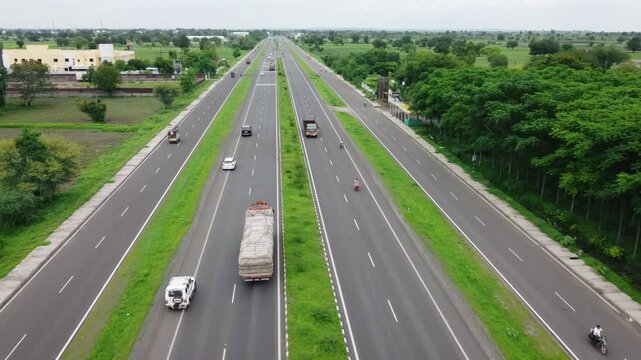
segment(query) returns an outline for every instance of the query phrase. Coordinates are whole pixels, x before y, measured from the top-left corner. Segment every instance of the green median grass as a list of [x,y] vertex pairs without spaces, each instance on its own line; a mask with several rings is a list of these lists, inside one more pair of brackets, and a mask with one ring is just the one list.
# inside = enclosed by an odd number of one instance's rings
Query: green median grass
[[[181,241],[190,228],[196,212],[202,189],[217,159],[220,147],[233,129],[233,123],[251,87],[252,76],[242,78],[234,91],[220,111],[212,125],[153,217],[93,309],[64,355],[64,359],[88,358],[93,359],[126,359],[133,347],[155,295],[163,281],[167,265]],[[256,71],[253,64],[247,72],[248,76]]]
[[297,52],[290,45],[286,45],[289,47],[290,52],[298,64],[306,75],[308,79],[310,79],[325,102],[333,106],[340,107],[346,107],[345,103],[339,98],[331,88],[327,87],[323,79],[310,68],[299,56]]
[[278,59],[278,90],[281,145],[282,183],[284,227],[284,251],[286,262],[286,275],[287,291],[289,358],[293,360],[306,359],[345,359],[347,355],[329,277],[317,224],[313,202],[295,117],[282,62]]
[[443,216],[439,210],[361,123],[351,115],[343,112],[338,112],[337,116],[360,150],[374,167],[383,180],[404,218],[421,238],[427,248],[438,257],[449,276],[463,294],[473,310],[485,326],[492,339],[507,359],[530,359],[534,360],[547,359],[566,359],[567,355],[550,336],[514,294],[499,281],[485,263]]

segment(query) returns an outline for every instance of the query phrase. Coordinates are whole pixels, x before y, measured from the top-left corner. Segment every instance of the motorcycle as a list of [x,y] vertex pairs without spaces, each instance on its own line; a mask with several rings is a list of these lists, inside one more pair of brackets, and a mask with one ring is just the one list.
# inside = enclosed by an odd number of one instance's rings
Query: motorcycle
[[592,345],[599,349],[602,354],[605,355],[607,354],[607,342],[605,334],[599,337],[596,336],[590,332],[588,335],[588,337]]
[[358,192],[360,189],[360,185],[356,180],[353,184],[354,188],[354,190]]

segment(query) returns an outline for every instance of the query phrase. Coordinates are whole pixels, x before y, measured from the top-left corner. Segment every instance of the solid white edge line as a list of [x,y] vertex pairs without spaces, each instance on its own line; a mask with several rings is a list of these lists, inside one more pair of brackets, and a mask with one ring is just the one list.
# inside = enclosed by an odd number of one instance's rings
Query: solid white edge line
[[[281,235],[281,216],[282,190],[281,167],[281,145],[280,132],[278,86],[277,88],[278,79],[276,79],[274,92],[275,102],[276,124],[276,147],[277,151],[276,172],[277,176],[276,193],[277,200],[276,204],[277,224],[277,235],[276,239],[277,259],[276,261],[277,265],[277,311],[278,343],[277,347],[278,355],[278,360],[282,360],[282,341],[284,332],[285,343],[288,341],[287,330],[287,326],[282,327],[282,321],[281,306],[283,306],[284,297],[282,293],[283,291],[281,283],[281,267],[283,266],[280,261],[281,259],[281,252],[283,244],[280,243],[282,235],[284,238],[284,228]],[[288,344],[285,347],[285,358],[288,359]]]
[[5,360],[8,360],[18,347],[25,338],[27,336],[26,332],[13,348],[5,358]]
[[[383,217],[405,256],[418,278],[431,301],[435,307],[441,318],[465,359],[470,360],[466,353],[445,316],[425,282],[418,271],[405,248],[402,244],[391,224],[370,189],[357,166],[350,153],[346,151],[349,157],[364,183],[369,193]],[[306,83],[319,103],[324,114],[337,137],[340,137],[335,127],[329,118],[320,100],[312,88],[310,83],[307,80]],[[398,159],[393,155],[392,156],[398,163]],[[337,93],[338,96],[345,102],[343,98]],[[354,114],[356,114],[353,109],[350,108]],[[363,121],[356,115],[361,122]],[[376,137],[379,142],[380,144],[380,139]],[[371,131],[368,126],[368,130]]]
[[206,133],[213,123],[215,118],[235,89],[239,82],[237,82],[232,88],[220,107],[216,112],[207,126],[201,134],[198,140],[179,168],[169,184],[148,216],[142,225],[132,241],[114,268],[98,293],[64,345],[55,359],[59,360],[77,333],[91,311],[106,288],[118,269],[137,241],[148,223],[155,213],[157,209],[166,196],[173,184],[184,168]]
[[66,287],[74,277],[73,274],[65,283],[59,291],[58,294],[61,294],[64,290]]
[[523,262],[523,259],[514,251],[510,248],[508,246],[508,250],[516,257],[522,262]]
[[[309,166],[310,162],[306,149],[305,141],[300,141],[306,163],[309,173],[310,184],[314,195],[318,217],[320,221],[323,235],[321,239],[324,237],[327,247],[327,252],[336,283],[336,287],[344,315],[344,323],[346,324],[355,359],[359,360],[359,357],[357,347],[351,326],[348,311],[346,306],[338,273],[333,257],[333,253],[324,220],[313,176],[313,172]],[[288,77],[287,76],[288,86],[296,119],[297,126],[301,140],[304,136],[304,135],[300,126],[300,120],[294,99],[292,87]],[[295,61],[291,59],[294,63],[296,69],[302,74],[302,72]],[[287,74],[285,62],[283,60],[283,65]],[[349,354],[349,345],[347,350]],[[340,315],[340,311],[338,311],[339,317]]]
[[[347,106],[359,120],[386,150],[394,159],[414,181],[428,197],[439,209],[443,215],[447,218],[466,239],[472,246],[508,286],[521,300],[566,350],[574,359],[579,360],[579,359],[570,348],[534,308],[525,298],[509,281],[463,230],[444,210],[438,203],[417,180],[412,174],[361,118],[345,101],[343,97],[334,90],[337,95]],[[550,256],[558,263],[578,279],[577,275],[568,269],[549,253],[544,250]],[[538,243],[512,222],[513,225],[534,243]],[[507,217],[498,210],[494,206],[490,205],[497,212],[507,219]],[[581,280],[579,279],[582,283],[596,294],[595,290],[591,288]],[[614,309],[617,310],[600,296],[598,296]],[[479,196],[482,199],[489,204],[488,201]],[[430,153],[425,150],[428,155]]]

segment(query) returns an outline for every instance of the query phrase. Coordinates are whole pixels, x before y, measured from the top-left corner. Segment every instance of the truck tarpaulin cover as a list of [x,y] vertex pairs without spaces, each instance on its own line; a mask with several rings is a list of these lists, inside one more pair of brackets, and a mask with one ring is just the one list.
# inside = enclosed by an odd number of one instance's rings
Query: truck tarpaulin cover
[[239,275],[243,278],[270,278],[273,272],[273,237],[274,215],[272,206],[266,203],[259,201],[248,208],[245,213],[245,222],[239,256]]

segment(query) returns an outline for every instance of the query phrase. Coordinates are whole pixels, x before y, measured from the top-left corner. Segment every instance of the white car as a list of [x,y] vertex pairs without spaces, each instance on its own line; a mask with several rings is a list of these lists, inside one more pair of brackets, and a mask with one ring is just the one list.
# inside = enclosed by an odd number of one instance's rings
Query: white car
[[232,157],[227,157],[229,158],[224,158],[222,165],[222,169],[225,170],[234,170],[236,166],[236,160]]
[[165,292],[165,302],[167,307],[171,309],[185,309],[189,307],[192,299],[196,290],[196,281],[194,276],[176,276],[171,278]]
[[261,71],[260,74],[260,76],[264,76],[264,71]]

